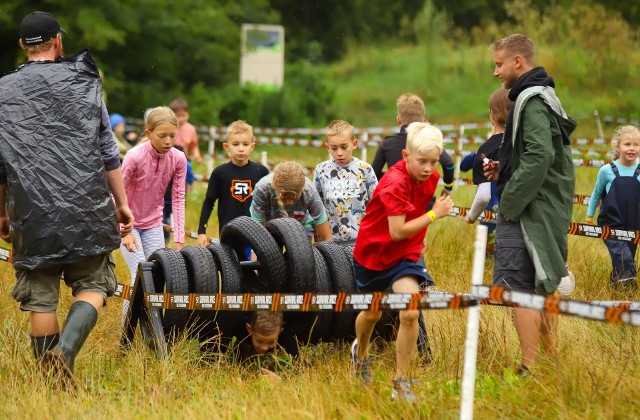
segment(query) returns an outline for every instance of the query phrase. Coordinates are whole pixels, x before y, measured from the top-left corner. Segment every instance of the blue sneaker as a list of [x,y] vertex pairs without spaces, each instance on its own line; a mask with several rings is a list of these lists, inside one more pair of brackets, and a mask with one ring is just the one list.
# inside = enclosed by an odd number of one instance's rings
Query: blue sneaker
[[361,385],[371,385],[373,382],[372,370],[371,368],[370,357],[364,360],[360,360],[357,356],[357,339],[355,339],[352,344],[351,349],[352,359],[354,370],[355,377],[359,380]]

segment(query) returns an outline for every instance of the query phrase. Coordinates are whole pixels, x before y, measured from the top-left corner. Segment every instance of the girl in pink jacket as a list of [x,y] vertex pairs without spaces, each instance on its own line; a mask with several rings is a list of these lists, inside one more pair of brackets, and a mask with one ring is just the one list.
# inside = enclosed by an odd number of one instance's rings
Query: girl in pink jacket
[[[164,202],[164,194],[170,181],[173,180],[172,195],[172,204],[174,227],[174,241],[176,249],[181,249],[184,244],[185,192],[185,180],[187,165],[185,154],[174,148],[178,123],[177,117],[169,107],[157,107],[152,110],[145,119],[145,139],[126,153],[122,165],[122,169],[127,199],[135,218],[135,223],[131,234],[123,238],[120,248],[130,270],[131,276],[131,286],[134,283],[139,263],[145,261],[156,250],[165,246],[162,222]],[[123,307],[123,320],[128,308],[128,300]]]

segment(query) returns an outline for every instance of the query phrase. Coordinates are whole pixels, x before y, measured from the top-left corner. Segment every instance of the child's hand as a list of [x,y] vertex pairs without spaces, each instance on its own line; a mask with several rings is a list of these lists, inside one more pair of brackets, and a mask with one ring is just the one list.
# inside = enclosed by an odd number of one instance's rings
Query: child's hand
[[482,156],[483,160],[483,165],[484,175],[487,180],[491,182],[497,180],[499,171],[499,163],[487,158],[483,152]]
[[134,235],[133,234],[129,234],[122,238],[122,243],[125,248],[130,252],[134,252],[139,249],[139,245]]
[[274,381],[280,381],[281,379],[277,374],[270,370],[265,368],[261,368],[261,372],[262,376]]
[[209,242],[209,240],[206,234],[199,234],[197,240],[197,245],[203,247],[204,247],[208,246]]
[[1,216],[0,219],[0,238],[2,238],[5,242],[10,243],[10,220],[8,216]]
[[122,206],[117,208],[116,209],[116,220],[119,224],[118,228],[121,236],[123,238],[131,233],[135,220],[133,214],[128,206]]
[[449,215],[453,208],[453,201],[450,195],[446,194],[439,197],[435,202],[432,209],[438,218],[441,218]]

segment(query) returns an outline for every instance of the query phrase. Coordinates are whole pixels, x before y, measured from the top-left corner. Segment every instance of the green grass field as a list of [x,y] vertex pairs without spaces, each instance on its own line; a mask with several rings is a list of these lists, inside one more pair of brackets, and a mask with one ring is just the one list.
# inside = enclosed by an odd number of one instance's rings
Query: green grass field
[[[88,339],[76,362],[76,370],[83,387],[77,396],[55,391],[46,385],[35,368],[28,341],[28,317],[11,298],[13,271],[10,265],[0,261],[0,412],[7,418],[148,418],[349,418],[454,418],[458,416],[467,311],[430,311],[425,313],[434,359],[430,365],[413,364],[411,373],[420,401],[416,406],[390,401],[390,386],[394,357],[393,346],[383,345],[374,355],[374,387],[370,390],[362,391],[352,378],[348,346],[324,345],[304,348],[299,362],[286,369],[278,381],[263,378],[255,370],[237,366],[225,356],[204,358],[194,341],[184,340],[173,347],[168,360],[159,360],[137,339],[129,352],[122,352],[119,346],[121,300],[113,297],[102,311],[95,329]],[[501,307],[482,307],[476,390],[475,414],[479,418],[632,418],[640,416],[637,387],[640,382],[640,329],[566,317],[560,319],[557,359],[542,359],[531,378],[519,380],[513,371],[519,360],[518,345],[509,310]],[[438,222],[428,230],[427,265],[440,290],[469,292],[474,229],[458,218],[448,218]],[[627,294],[609,289],[607,284],[610,262],[606,249],[600,240],[573,236],[569,238],[570,247],[569,264],[576,277],[577,286],[572,298],[577,300],[640,299],[637,292]],[[258,161],[261,150],[267,150],[272,163],[287,159],[297,159],[309,167],[327,158],[327,152],[298,147],[258,146],[253,156]],[[186,228],[195,231],[206,184],[198,183],[188,198]],[[590,194],[597,172],[596,168],[579,168],[575,193]],[[455,205],[470,206],[475,189],[464,186],[454,190]],[[119,282],[128,282],[128,270],[119,252],[115,251]],[[71,300],[69,289],[63,288],[58,317],[64,319]],[[573,220],[581,220],[587,208],[575,205]],[[484,283],[491,284],[492,261],[487,261]],[[209,235],[217,233],[217,223],[210,223]],[[198,165],[195,172],[204,173],[204,168]]]

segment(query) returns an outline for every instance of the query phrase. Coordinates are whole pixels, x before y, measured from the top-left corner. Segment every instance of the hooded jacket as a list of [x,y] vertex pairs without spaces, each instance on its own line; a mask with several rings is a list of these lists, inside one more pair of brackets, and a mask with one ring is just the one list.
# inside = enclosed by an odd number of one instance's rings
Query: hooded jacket
[[[575,184],[575,174],[570,147],[570,137],[577,125],[576,121],[567,115],[554,92],[552,80],[540,66],[521,76],[512,89],[509,96],[515,103],[507,125],[508,138],[505,134],[504,142],[510,141],[513,149],[509,160],[511,175],[502,192],[499,211],[521,225],[526,246],[536,269],[536,290],[541,293],[554,293],[562,277],[568,275],[566,264],[568,249],[567,233],[570,228]],[[547,80],[539,84],[538,80]]]

